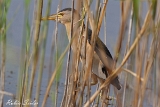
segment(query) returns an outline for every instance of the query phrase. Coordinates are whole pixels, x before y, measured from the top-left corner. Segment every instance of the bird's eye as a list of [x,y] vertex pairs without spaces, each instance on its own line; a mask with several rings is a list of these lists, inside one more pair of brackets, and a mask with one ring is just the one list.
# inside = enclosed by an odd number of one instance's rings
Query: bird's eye
[[61,12],[59,13],[58,14],[58,15],[63,16],[65,14]]

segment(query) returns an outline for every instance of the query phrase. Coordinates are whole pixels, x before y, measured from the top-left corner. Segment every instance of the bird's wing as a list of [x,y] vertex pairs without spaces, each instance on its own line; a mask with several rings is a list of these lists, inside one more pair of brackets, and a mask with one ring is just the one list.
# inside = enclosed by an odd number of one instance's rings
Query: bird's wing
[[[109,73],[110,74],[111,74],[114,66],[114,61],[111,54],[110,53],[108,49],[105,45],[100,39],[98,36],[97,38],[94,50],[99,57],[102,63],[104,64],[102,68],[102,72],[106,75],[107,78]],[[118,76],[116,76],[115,79],[112,80],[111,84],[114,85],[119,91],[121,88],[121,86],[119,82]],[[88,32],[88,40],[90,44],[92,33],[92,32],[90,29]]]
[[[113,68],[114,62],[114,61],[111,54],[108,49],[105,45],[100,39],[98,36],[97,38],[94,51],[95,51],[104,65],[105,66],[105,70],[106,68],[108,72],[110,75]],[[90,44],[92,33],[92,32],[89,28],[88,33],[88,40]]]
[[110,75],[112,70],[113,69],[114,63],[114,61],[108,49],[105,45],[100,39],[99,36],[96,41],[95,47],[95,51],[104,65]]

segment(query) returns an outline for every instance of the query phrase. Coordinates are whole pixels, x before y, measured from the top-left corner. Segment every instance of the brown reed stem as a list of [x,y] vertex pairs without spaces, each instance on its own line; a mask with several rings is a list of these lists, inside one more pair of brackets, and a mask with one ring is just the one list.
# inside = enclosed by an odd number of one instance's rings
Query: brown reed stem
[[[119,32],[119,36],[117,40],[118,40],[117,43],[116,51],[115,54],[116,52],[114,59],[116,63],[118,59],[118,58],[121,48],[123,36],[124,36],[125,28],[127,20],[126,20],[129,15],[129,10],[131,9],[129,9],[131,6],[131,1],[121,1],[121,24]],[[125,8],[124,9],[124,4],[126,4]]]
[[31,74],[30,84],[28,92],[28,99],[30,99],[31,98],[33,85],[35,75],[38,59],[38,54],[39,56],[38,51],[38,42],[40,29],[40,25],[42,12],[43,0],[37,0],[39,1],[36,0],[35,3],[37,3],[37,13],[35,19],[35,25],[34,40],[33,55],[33,64]]
[[151,18],[150,13],[151,15],[151,9],[149,9],[146,16],[144,23],[141,30],[140,31],[138,35],[134,41],[132,45],[124,58],[121,63],[119,67],[110,75],[109,76],[105,81],[100,87],[92,96],[89,100],[89,102],[88,100],[84,106],[85,107],[87,107],[88,106],[90,102],[92,102],[102,89],[107,86],[110,82],[111,81],[116,77],[116,75],[120,73],[121,71],[120,70],[125,63],[129,57],[131,53],[134,49],[135,47],[138,43],[140,39],[143,35],[149,24],[150,18]]
[[[2,60],[1,58],[0,74],[0,81],[1,79],[0,86],[0,90],[3,91],[4,91],[5,87],[5,79],[6,65],[6,38],[7,40],[6,35],[6,23],[7,19],[6,21],[7,17],[7,8],[4,6],[6,6],[6,2],[3,0],[2,0],[0,6],[1,6],[0,8],[2,11],[0,11],[1,12],[2,12],[1,15],[2,13],[1,19],[3,22],[0,21],[0,22],[2,25],[0,27],[0,34],[1,38],[0,36],[1,40],[0,38],[1,46],[1,50],[0,48],[1,52],[1,56]],[[0,94],[0,105],[1,107],[3,106],[3,102],[4,94]]]
[[[47,39],[46,41],[47,37],[47,33],[48,35],[47,31],[48,27],[48,22],[45,22],[45,23],[42,35],[43,36],[42,40],[43,39],[42,47],[40,59],[41,59],[40,62],[40,70],[38,74],[38,78],[36,92],[35,100],[38,102],[39,102],[39,98],[41,86],[43,71],[44,65],[45,55],[46,43]],[[48,3],[46,12],[46,16],[48,16],[50,12],[51,2],[51,0],[48,0]],[[38,103],[37,105],[34,106],[37,107],[38,107]]]

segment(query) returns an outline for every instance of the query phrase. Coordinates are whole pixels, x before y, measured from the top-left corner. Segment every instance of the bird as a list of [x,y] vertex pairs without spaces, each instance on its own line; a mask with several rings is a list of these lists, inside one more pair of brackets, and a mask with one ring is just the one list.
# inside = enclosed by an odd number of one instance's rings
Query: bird
[[[101,40],[98,36],[95,43],[95,45],[93,58],[92,69],[92,73],[94,77],[96,77],[95,76],[101,80],[105,80],[109,75],[112,71],[113,63],[114,61],[110,52],[106,46]],[[64,25],[66,29],[67,35],[69,40],[71,40],[71,36],[70,38],[71,32],[71,26],[72,12],[72,8],[65,8],[61,10],[58,13],[50,15],[46,17],[42,17],[41,20],[51,20],[56,21]],[[74,13],[73,22],[73,35],[75,35],[75,36],[71,45],[72,51],[75,52],[77,51],[78,38],[77,34],[78,35],[81,28],[80,27],[77,22],[78,22],[80,16],[79,12],[75,9],[73,9],[73,15]],[[92,31],[91,29],[87,28],[88,35],[87,35],[86,52],[86,60],[87,58],[89,59],[91,57],[87,56],[88,50],[87,48],[90,47],[91,47],[91,43]],[[119,90],[121,89],[121,85],[119,81],[118,74],[111,82],[111,84],[117,88]],[[83,37],[85,34],[85,25],[84,23],[82,35]],[[80,52],[80,56],[82,59],[83,55],[82,52]],[[97,80],[92,80],[94,81],[93,85],[97,83]],[[81,46],[83,49],[84,40],[82,40],[82,46]],[[86,63],[87,65],[87,62]]]

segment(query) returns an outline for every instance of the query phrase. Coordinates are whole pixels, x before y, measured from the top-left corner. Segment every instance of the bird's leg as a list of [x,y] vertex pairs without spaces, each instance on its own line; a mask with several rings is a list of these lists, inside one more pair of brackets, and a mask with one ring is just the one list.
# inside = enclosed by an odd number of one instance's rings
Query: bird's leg
[[98,82],[97,75],[96,75],[92,73],[91,76],[92,80],[91,85],[96,85]]
[[106,87],[102,89],[101,92],[101,100],[103,105],[108,105],[109,103],[109,99],[108,94],[109,92],[108,87]]
[[75,107],[76,103],[75,105],[75,100],[77,99],[79,90],[80,90],[78,84],[78,80],[77,79],[75,80],[76,77],[75,76],[79,77],[80,73],[79,72],[75,72],[71,74],[70,73],[69,79],[70,87],[69,87],[71,99],[71,101],[73,105],[73,107]]
[[[95,74],[91,73],[91,78],[92,80],[90,85],[93,86],[91,85],[96,85],[98,82],[97,76]],[[85,86],[88,86],[88,82],[87,83],[86,81]],[[82,84],[80,83],[78,84],[79,88]]]
[[[102,89],[100,94],[103,105],[105,104],[108,105],[110,103],[108,101],[110,100],[108,96],[109,90],[109,86],[106,87]],[[98,78],[98,79],[100,83],[101,86],[103,84],[105,80],[100,78]]]

